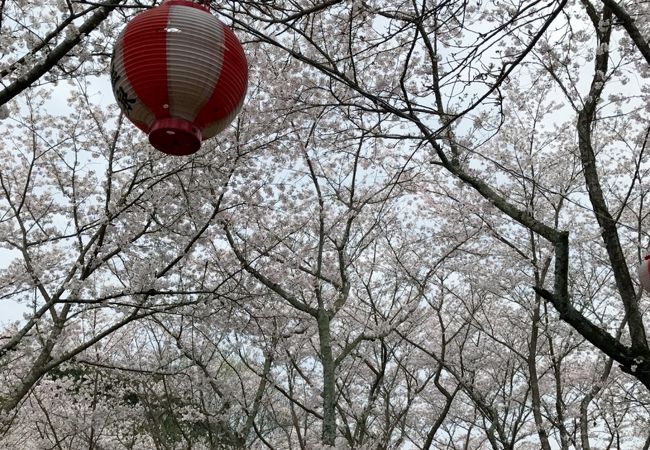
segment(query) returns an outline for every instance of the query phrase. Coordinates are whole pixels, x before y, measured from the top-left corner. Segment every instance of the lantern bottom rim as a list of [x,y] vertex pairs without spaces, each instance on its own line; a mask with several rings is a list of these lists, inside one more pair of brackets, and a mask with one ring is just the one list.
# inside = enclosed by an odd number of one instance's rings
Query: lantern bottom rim
[[149,141],[153,147],[162,152],[170,155],[181,156],[193,154],[199,150],[201,145],[202,137],[200,129],[190,122],[186,120],[177,118],[164,118],[156,120],[149,133]]

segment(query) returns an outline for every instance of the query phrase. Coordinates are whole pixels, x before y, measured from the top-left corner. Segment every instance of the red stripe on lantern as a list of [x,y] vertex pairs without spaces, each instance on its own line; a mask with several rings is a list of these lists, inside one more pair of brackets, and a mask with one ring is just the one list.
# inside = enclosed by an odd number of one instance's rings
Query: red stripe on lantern
[[207,128],[213,123],[235,114],[240,106],[247,89],[248,73],[247,62],[242,48],[236,36],[227,26],[223,25],[224,31],[224,53],[222,67],[219,78],[207,104],[201,110],[194,121],[201,129]]
[[169,7],[161,6],[136,17],[127,27],[124,34],[123,56],[126,75],[138,98],[142,102],[150,109],[157,118],[169,117],[168,109],[169,103],[167,89],[167,51],[166,47]]

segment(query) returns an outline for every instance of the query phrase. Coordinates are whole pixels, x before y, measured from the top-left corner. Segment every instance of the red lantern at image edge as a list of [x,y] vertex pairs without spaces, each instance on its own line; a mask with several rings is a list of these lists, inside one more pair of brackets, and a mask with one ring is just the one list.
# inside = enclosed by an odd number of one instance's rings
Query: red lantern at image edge
[[187,0],[167,0],[162,5],[143,12],[130,21],[116,40],[111,65],[111,80],[114,94],[122,111],[133,124],[149,135],[149,141],[157,150],[172,155],[189,155],[199,150],[201,142],[224,130],[240,110],[246,93],[248,77],[247,61],[240,43],[232,31],[209,12],[208,6]]
[[644,260],[641,264],[638,269],[638,274],[639,280],[642,286],[646,291],[650,291],[650,254],[644,258]]

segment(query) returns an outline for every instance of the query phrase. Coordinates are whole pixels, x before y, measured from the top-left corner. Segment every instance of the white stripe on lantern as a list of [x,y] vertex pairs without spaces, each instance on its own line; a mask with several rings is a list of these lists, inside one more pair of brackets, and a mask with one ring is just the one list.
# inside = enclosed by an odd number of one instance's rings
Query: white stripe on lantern
[[171,5],[167,30],[167,77],[170,112],[172,116],[192,122],[203,107],[209,100],[216,85],[221,71],[224,53],[223,45],[224,41],[223,24],[216,18],[210,14],[198,9]]
[[156,119],[152,111],[136,96],[135,91],[130,83],[125,70],[124,64],[123,45],[124,42],[123,35],[127,29],[124,29],[116,41],[114,49],[114,55],[112,59],[111,76],[117,78],[114,82],[113,88],[115,97],[120,103],[120,107],[124,113],[131,121],[145,125],[149,128],[153,125]]

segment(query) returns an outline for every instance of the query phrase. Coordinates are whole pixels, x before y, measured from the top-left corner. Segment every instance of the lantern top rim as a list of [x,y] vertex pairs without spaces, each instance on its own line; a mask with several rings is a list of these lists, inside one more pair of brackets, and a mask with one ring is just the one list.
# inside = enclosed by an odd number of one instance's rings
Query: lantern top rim
[[174,5],[190,7],[194,8],[210,13],[209,4],[210,0],[203,0],[198,2],[191,0],[165,0],[161,6],[172,6]]

